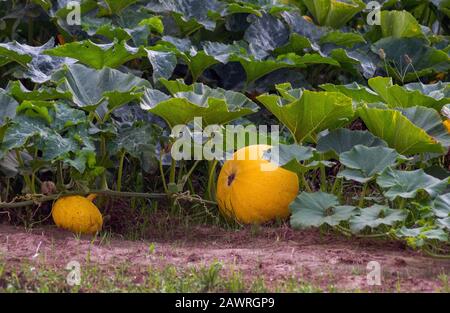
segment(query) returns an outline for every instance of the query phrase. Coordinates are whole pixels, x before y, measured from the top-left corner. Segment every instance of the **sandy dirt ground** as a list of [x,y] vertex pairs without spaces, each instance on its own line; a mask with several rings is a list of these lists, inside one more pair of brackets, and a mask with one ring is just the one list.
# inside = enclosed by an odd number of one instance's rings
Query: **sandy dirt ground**
[[[0,254],[8,264],[19,264],[27,259],[30,263],[37,259],[36,254],[43,256],[48,264],[64,268],[69,261],[76,260],[83,264],[88,254],[91,262],[107,269],[127,261],[137,268],[152,266],[161,267],[172,264],[179,268],[207,265],[217,261],[222,263],[225,271],[232,268],[240,270],[247,279],[264,276],[266,281],[274,283],[291,277],[325,288],[333,285],[340,291],[360,290],[365,291],[413,291],[432,292],[443,289],[442,275],[450,276],[450,261],[430,258],[408,248],[399,242],[354,239],[350,240],[340,236],[320,233],[316,230],[306,231],[293,231],[287,227],[271,228],[262,228],[256,233],[250,229],[235,231],[228,231],[214,227],[192,227],[190,231],[179,234],[173,238],[157,238],[153,240],[129,241],[114,237],[110,239],[101,241],[86,237],[76,237],[71,233],[48,226],[31,230],[4,225],[0,225]],[[376,260],[381,266],[381,286],[368,286],[367,281],[367,263]],[[149,253],[150,246],[155,250]]]

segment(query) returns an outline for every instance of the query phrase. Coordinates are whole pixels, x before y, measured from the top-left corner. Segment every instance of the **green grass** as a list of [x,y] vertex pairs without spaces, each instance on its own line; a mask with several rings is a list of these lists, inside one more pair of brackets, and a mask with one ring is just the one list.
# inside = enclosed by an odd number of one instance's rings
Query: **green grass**
[[441,290],[440,290],[441,292],[450,293],[450,291],[449,276],[445,273],[441,273],[438,277],[438,278],[441,282],[443,286]]
[[145,267],[136,269],[132,263],[121,263],[107,269],[95,265],[87,266],[82,266],[81,285],[71,287],[66,282],[67,271],[53,267],[45,266],[36,267],[28,263],[24,263],[18,268],[9,267],[4,261],[0,261],[0,292],[14,293],[19,292],[36,292],[40,293],[55,292],[147,292],[151,293],[160,292],[168,293],[189,292],[296,292],[304,293],[309,292],[322,292],[321,288],[301,282],[293,277],[269,287],[264,277],[260,276],[251,281],[246,281],[242,273],[235,270],[225,273],[222,264],[218,262],[198,267],[193,267],[181,270],[172,265],[168,265],[163,268]]

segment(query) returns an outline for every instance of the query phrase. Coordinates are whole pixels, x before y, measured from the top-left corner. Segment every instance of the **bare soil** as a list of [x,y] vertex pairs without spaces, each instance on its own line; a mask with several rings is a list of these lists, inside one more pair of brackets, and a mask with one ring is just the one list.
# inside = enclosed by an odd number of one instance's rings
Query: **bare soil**
[[[48,265],[64,268],[69,261],[76,260],[83,264],[88,254],[91,262],[106,270],[120,263],[128,262],[138,269],[150,266],[158,268],[172,264],[178,268],[202,266],[218,261],[224,265],[224,269],[239,269],[247,280],[263,276],[269,284],[294,278],[325,289],[332,285],[339,291],[418,291],[423,292],[446,291],[442,277],[450,274],[450,261],[432,259],[408,248],[396,241],[351,239],[331,234],[321,234],[318,230],[302,231],[293,231],[287,227],[261,227],[256,231],[252,228],[235,231],[226,230],[216,227],[201,227],[191,226],[187,232],[174,232],[174,238],[156,238],[152,241],[130,241],[114,238],[107,240],[94,240],[90,237],[77,237],[70,233],[51,226],[45,226],[31,230],[0,224],[0,254],[8,265],[37,260],[36,255],[43,255]],[[366,276],[368,272],[367,265],[371,261],[377,261],[381,265],[382,275],[381,286],[368,286]],[[149,254],[149,247],[154,247],[154,251]]]

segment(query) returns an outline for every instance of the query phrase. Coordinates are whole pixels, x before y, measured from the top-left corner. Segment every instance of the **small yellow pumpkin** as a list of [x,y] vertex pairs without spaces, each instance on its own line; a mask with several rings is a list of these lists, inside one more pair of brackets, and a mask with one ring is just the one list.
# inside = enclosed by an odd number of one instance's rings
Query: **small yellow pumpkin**
[[[298,176],[294,173],[277,166],[263,158],[264,152],[271,147],[267,145],[253,145],[241,149],[234,153],[232,158],[225,163],[218,177],[217,190],[217,200],[220,210],[224,215],[234,218],[240,222],[248,224],[257,223],[263,223],[278,218],[287,218],[289,215],[289,204],[294,200],[298,193],[299,189]],[[266,170],[271,166],[273,170]]]
[[92,202],[95,198],[95,195],[89,195],[88,197],[76,196],[69,196],[58,199],[53,205],[52,216],[54,221],[57,226],[71,231],[75,233],[88,234],[94,234],[102,229],[103,220],[102,215],[96,205]]
[[450,119],[446,119],[443,123],[449,133],[450,133]]

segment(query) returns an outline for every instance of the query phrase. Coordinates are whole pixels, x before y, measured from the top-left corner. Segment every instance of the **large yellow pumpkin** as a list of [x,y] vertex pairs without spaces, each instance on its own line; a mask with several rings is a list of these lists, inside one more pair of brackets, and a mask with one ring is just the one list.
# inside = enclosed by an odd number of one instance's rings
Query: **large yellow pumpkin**
[[[264,153],[271,146],[263,145],[253,145],[241,149],[234,153],[232,159],[226,161],[219,175],[217,186],[217,199],[220,210],[224,215],[234,218],[240,222],[249,224],[252,223],[263,223],[278,218],[285,218],[289,216],[289,205],[297,195],[299,190],[298,178],[296,174],[279,167],[262,158]],[[268,166],[272,166],[272,170],[266,170]]]
[[73,196],[64,197],[57,200],[53,206],[52,213],[53,220],[57,226],[71,231],[75,233],[88,234],[94,234],[102,229],[103,219],[101,214],[96,205],[92,202],[95,196],[91,195],[89,197]]

